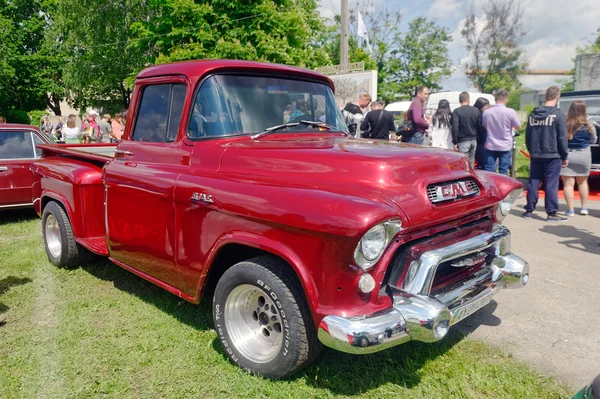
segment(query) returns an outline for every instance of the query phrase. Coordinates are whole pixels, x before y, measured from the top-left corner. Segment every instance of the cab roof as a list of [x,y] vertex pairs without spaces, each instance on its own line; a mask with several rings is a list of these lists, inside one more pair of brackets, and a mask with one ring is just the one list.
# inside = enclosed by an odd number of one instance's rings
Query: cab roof
[[239,72],[262,73],[274,73],[286,75],[297,76],[308,79],[320,81],[334,88],[333,82],[327,77],[312,70],[285,65],[259,62],[238,60],[212,59],[208,60],[196,60],[157,65],[144,69],[137,75],[136,79],[140,79],[170,75],[183,75],[194,81],[196,81],[208,73],[234,71]]
[[39,132],[39,128],[35,126],[24,124],[17,124],[8,123],[4,124],[0,124],[0,130],[21,130],[25,129],[30,130],[34,130]]

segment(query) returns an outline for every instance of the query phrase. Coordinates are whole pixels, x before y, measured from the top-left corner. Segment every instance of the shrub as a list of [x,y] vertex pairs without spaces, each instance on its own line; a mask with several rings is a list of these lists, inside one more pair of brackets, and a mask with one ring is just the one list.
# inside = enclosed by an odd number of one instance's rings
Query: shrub
[[48,114],[48,112],[44,110],[33,110],[28,113],[29,117],[31,120],[30,124],[34,126],[38,126],[39,127],[41,117]]
[[5,112],[3,116],[6,118],[7,123],[28,124],[30,124],[30,119],[26,111],[14,109],[10,109],[6,111]]

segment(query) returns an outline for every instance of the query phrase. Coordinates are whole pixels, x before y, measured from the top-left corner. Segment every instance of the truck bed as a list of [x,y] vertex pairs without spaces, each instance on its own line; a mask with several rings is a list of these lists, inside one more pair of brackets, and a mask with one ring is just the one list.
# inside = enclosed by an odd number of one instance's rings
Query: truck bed
[[98,161],[104,163],[113,159],[114,157],[117,144],[108,143],[106,144],[64,144],[42,145],[36,146],[43,150],[43,157],[54,156],[69,156],[85,160]]

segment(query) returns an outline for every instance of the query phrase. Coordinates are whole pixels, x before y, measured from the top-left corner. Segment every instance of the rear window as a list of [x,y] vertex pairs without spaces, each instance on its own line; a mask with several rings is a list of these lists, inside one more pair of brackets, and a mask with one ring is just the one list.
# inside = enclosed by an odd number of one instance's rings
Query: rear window
[[596,97],[564,97],[560,99],[559,107],[563,113],[567,114],[571,105],[575,101],[584,101],[586,104],[586,110],[588,115],[593,116],[600,116],[600,96]]
[[0,132],[0,159],[30,159],[35,157],[34,149],[31,134],[31,132]]

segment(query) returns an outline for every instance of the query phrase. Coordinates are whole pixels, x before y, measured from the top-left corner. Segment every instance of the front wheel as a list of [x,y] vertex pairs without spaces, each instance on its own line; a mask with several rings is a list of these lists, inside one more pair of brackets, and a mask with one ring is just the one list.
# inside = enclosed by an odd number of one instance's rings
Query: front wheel
[[291,375],[312,361],[320,351],[321,347],[302,288],[287,264],[276,258],[266,256],[238,263],[226,271],[217,284],[213,300],[213,317],[218,336],[231,360],[246,370],[271,378],[283,378]]

